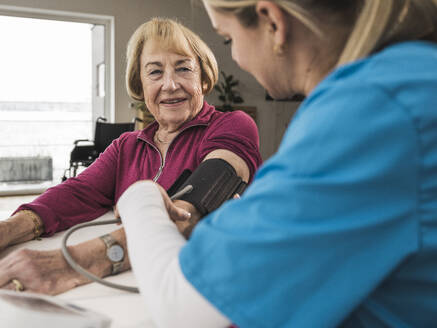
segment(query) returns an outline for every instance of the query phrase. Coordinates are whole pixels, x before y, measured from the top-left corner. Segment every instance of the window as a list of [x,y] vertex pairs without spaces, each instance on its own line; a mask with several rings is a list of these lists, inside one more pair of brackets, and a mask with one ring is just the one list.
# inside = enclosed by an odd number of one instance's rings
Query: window
[[2,49],[0,53],[0,132],[0,194],[7,194],[9,190],[16,193],[16,189],[35,190],[36,185],[43,189],[51,185],[59,183],[64,170],[69,166],[69,157],[75,139],[92,139],[94,123],[97,117],[102,116],[111,118],[109,96],[111,92],[109,62],[110,53],[108,43],[111,39],[108,30],[112,20],[93,21],[89,18],[66,17],[74,21],[62,20],[58,17],[49,19],[37,17],[16,17],[22,15],[3,15],[0,9],[0,30],[8,32],[0,34]]

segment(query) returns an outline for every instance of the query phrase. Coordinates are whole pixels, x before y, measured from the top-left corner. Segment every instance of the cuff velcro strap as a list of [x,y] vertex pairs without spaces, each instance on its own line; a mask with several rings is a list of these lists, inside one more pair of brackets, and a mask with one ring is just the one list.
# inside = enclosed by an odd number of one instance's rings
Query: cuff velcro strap
[[189,193],[184,195],[179,199],[189,202],[194,205],[201,214],[203,216],[213,211],[226,201],[231,198],[237,193],[242,194],[247,185],[236,173],[235,169],[228,163],[224,160],[220,159],[209,159],[201,163],[198,167],[187,179],[180,188],[181,189],[187,185],[193,185],[193,190]]

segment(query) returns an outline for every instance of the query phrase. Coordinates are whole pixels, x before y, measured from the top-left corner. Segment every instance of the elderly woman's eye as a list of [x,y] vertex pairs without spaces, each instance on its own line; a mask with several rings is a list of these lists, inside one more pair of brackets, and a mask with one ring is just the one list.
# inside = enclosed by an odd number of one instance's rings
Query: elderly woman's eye
[[160,74],[161,72],[161,70],[152,70],[154,71],[150,71],[149,74],[150,75]]
[[232,39],[230,38],[226,38],[228,39],[225,39],[223,43],[226,45],[228,45],[232,43]]
[[176,69],[177,71],[182,72],[186,72],[191,71],[191,69],[187,67],[180,67]]

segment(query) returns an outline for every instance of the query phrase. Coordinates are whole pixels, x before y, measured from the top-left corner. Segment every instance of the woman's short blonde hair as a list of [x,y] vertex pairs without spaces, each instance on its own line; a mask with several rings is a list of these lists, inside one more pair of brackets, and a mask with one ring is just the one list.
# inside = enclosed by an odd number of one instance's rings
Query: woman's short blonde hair
[[[280,6],[286,12],[298,19],[317,35],[323,38],[325,32],[320,23],[322,16],[328,16],[346,9],[350,10],[352,5],[359,11],[350,27],[351,32],[338,60],[337,66],[366,56],[391,43],[396,42],[426,38],[431,41],[437,41],[437,0],[347,0],[337,1],[315,0],[268,0]],[[203,0],[217,10],[235,14],[243,25],[248,26],[256,24],[256,13],[254,8],[259,0]],[[344,14],[344,20],[350,20],[349,16]]]
[[210,48],[201,40],[199,36],[183,25],[171,19],[165,18],[154,18],[138,27],[129,40],[127,48],[127,60],[126,81],[127,91],[129,96],[138,101],[143,101],[144,98],[140,74],[140,57],[145,44],[150,40],[158,42],[162,48],[184,56],[190,56],[194,53],[200,65],[202,89],[204,94],[211,92],[218,79],[218,67],[217,62]]

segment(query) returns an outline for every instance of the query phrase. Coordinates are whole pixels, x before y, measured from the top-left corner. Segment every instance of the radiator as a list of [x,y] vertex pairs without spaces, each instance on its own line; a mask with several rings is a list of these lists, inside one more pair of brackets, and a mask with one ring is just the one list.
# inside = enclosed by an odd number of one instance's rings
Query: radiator
[[49,181],[53,180],[53,166],[51,157],[4,157],[0,159],[0,182],[36,182]]

